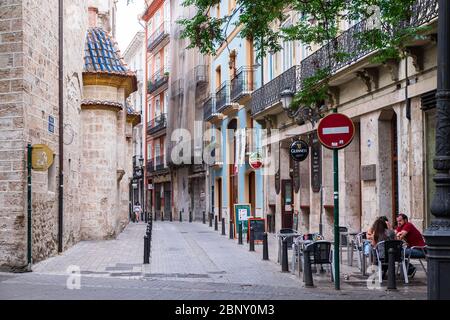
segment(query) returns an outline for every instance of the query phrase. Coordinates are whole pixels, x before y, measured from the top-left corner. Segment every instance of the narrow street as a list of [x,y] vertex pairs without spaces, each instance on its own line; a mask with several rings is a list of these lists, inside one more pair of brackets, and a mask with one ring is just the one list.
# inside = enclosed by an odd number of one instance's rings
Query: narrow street
[[[281,268],[276,262],[276,248],[274,235],[270,235],[270,261],[262,261],[261,247],[257,245],[256,252],[249,252],[247,244],[240,246],[234,241],[205,225],[199,223],[155,222],[153,234],[151,264],[142,265],[143,247],[143,238],[146,228],[146,224],[130,224],[117,240],[81,242],[63,254],[34,265],[32,274],[0,274],[0,299],[65,299],[180,300],[285,300],[312,299],[426,299],[426,289],[420,280],[406,287],[398,282],[398,292],[387,292],[384,288],[377,290],[369,290],[364,281],[343,283],[341,292],[337,295],[328,275],[314,275],[316,288],[307,289],[296,275],[281,272]],[[77,268],[80,273],[80,289],[70,290],[67,285],[71,278],[69,273]]]

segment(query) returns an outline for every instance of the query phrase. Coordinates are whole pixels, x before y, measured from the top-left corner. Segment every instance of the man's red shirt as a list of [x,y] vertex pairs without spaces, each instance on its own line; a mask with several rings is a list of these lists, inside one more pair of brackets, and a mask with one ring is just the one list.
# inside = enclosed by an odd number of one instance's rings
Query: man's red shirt
[[408,247],[418,246],[422,247],[426,245],[424,241],[423,237],[419,230],[412,224],[412,223],[408,222],[401,227],[397,227],[396,232],[406,231],[407,233],[404,240],[408,243]]

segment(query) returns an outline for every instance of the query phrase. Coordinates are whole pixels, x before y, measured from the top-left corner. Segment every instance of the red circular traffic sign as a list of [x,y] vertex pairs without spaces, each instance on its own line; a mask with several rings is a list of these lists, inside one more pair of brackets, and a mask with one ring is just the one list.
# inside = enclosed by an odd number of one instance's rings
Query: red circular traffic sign
[[355,133],[355,128],[354,124],[350,118],[345,115],[337,113],[334,113],[327,116],[320,121],[317,131],[319,140],[323,146],[329,149],[342,149],[349,145],[352,141],[354,137]]

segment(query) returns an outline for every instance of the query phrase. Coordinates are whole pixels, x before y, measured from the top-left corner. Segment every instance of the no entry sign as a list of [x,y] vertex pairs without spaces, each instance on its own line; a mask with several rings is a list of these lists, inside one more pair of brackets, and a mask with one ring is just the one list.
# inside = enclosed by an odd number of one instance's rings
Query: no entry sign
[[337,113],[333,113],[322,119],[319,124],[318,129],[318,136],[320,141],[323,146],[329,149],[342,149],[349,145],[352,141],[354,137],[355,132],[355,128],[353,123],[351,119],[346,116],[342,114]]

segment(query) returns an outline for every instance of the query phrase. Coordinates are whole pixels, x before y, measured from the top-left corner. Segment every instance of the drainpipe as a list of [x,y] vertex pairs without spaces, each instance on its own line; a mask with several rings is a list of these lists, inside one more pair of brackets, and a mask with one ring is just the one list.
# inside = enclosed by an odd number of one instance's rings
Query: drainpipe
[[63,4],[63,0],[59,0],[59,181],[58,204],[58,252],[62,254],[63,248],[63,203],[64,181],[64,135],[64,100],[63,91],[64,87],[63,80],[64,73],[63,72],[63,43],[64,45],[63,38],[63,15],[64,9]]

